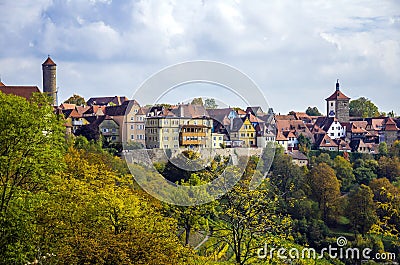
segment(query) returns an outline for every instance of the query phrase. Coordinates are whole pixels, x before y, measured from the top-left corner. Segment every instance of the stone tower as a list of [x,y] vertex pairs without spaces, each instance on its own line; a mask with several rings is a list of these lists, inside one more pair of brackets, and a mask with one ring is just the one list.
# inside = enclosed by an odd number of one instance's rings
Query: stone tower
[[43,80],[43,93],[48,94],[51,98],[52,96],[52,103],[55,107],[56,106],[58,105],[57,100],[57,96],[56,75],[56,65],[49,55],[46,61],[42,64]]
[[336,89],[335,91],[330,97],[326,98],[327,104],[327,116],[330,117],[336,117],[339,121],[340,122],[349,122],[349,104],[350,98],[343,94],[340,90],[340,87],[338,79],[336,85]]

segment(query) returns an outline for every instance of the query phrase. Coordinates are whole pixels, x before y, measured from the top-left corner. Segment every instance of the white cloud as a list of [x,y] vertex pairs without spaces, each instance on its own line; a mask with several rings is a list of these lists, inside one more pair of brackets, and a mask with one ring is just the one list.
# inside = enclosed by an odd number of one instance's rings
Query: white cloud
[[[112,83],[117,85],[109,92],[130,95],[132,86],[159,69],[173,63],[195,59],[207,59],[225,62],[244,70],[263,88],[273,106],[282,113],[291,109],[302,110],[309,105],[317,105],[323,110],[323,100],[332,90],[337,77],[344,82],[347,94],[353,97],[364,96],[382,101],[382,108],[400,113],[398,103],[391,95],[385,102],[376,95],[377,86],[386,92],[381,94],[395,95],[400,84],[400,78],[397,72],[400,67],[400,4],[397,0],[379,1],[368,0],[262,1],[232,1],[228,0],[214,1],[151,1],[147,0],[129,1],[94,0],[81,1],[75,0],[65,1],[57,0],[21,1],[3,0],[0,4],[0,28],[2,35],[0,42],[0,73],[4,79],[19,83],[22,66],[15,64],[10,68],[9,63],[19,60],[28,61],[35,70],[27,71],[23,80],[30,78],[34,84],[40,85],[40,63],[49,52],[58,65],[60,89],[66,97],[74,92],[93,96],[100,91],[106,91]],[[301,100],[295,94],[303,90]]]

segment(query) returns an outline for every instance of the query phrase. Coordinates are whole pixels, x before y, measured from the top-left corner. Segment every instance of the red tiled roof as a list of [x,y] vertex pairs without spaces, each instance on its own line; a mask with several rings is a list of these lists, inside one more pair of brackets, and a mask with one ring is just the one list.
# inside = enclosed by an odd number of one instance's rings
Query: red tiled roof
[[0,86],[5,86],[5,84],[4,83],[0,81]]
[[49,57],[48,57],[42,65],[44,66],[45,65],[52,66],[56,66],[56,65],[53,60]]
[[326,98],[327,102],[329,100],[344,100],[351,99],[345,95],[339,90],[337,91],[335,91],[330,97]]
[[75,109],[76,105],[74,104],[66,103],[62,103],[60,106],[61,109]]
[[386,122],[385,127],[385,131],[398,131],[399,129],[397,128],[396,124],[392,118],[390,117],[389,117]]
[[275,119],[278,121],[279,120],[296,120],[295,116],[293,115],[275,115]]
[[76,109],[79,114],[83,115],[83,113],[84,113],[91,108],[89,107],[91,106],[76,106]]
[[278,132],[276,137],[276,141],[287,141],[288,139],[284,136],[282,132]]
[[296,135],[292,132],[290,131],[287,136],[288,138],[291,137],[296,138]]
[[4,86],[0,86],[0,91],[5,94],[11,94],[29,99],[31,98],[33,93],[39,93],[40,91],[37,86],[6,86],[2,85]]

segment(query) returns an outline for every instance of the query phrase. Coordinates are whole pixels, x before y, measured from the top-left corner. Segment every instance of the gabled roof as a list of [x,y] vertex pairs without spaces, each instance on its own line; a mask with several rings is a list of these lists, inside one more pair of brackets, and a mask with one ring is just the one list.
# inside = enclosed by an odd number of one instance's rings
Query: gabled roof
[[207,109],[207,112],[209,116],[217,121],[221,122],[225,119],[223,118],[227,118],[232,111],[235,113],[235,117],[237,117],[237,113],[231,108],[222,108],[220,109]]
[[338,147],[338,146],[335,141],[330,138],[327,134],[319,134],[315,135],[317,138],[315,142],[318,147]]
[[66,103],[62,103],[60,106],[61,109],[75,109],[76,105],[74,104]]
[[296,135],[292,132],[291,131],[283,134],[288,138],[296,138]]
[[197,118],[203,117],[207,117],[208,115],[206,109],[201,105],[185,104],[183,105],[179,105],[177,109],[172,109],[171,112],[178,117]]
[[45,66],[45,65],[50,66],[56,66],[56,65],[52,59],[51,59],[49,55],[48,57],[42,65]]
[[76,106],[76,108],[77,112],[81,114],[81,115],[91,108],[90,106]]
[[5,86],[3,83],[3,86],[0,86],[0,91],[5,94],[10,94],[22,97],[28,99],[29,99],[32,97],[33,93],[40,93],[40,91],[37,86]]
[[277,132],[276,141],[288,141],[288,139],[282,132],[279,131]]
[[286,154],[292,157],[292,159],[297,160],[308,160],[308,157],[304,154],[301,152],[297,150],[293,150],[289,152]]
[[250,113],[251,114],[247,114],[247,115],[249,118],[250,122],[255,123],[263,123],[265,122],[254,115]]
[[398,128],[397,127],[395,121],[390,117],[388,118],[387,119],[385,125],[385,131],[397,131],[400,129]]
[[307,122],[311,122],[312,120],[312,119],[307,113],[303,112],[295,112],[294,114],[296,118],[296,119],[301,120]]
[[351,122],[351,132],[354,133],[358,133],[356,134],[363,133],[367,133],[366,129],[365,129],[367,126],[367,121],[355,121]]
[[149,108],[144,107],[140,107],[137,113],[137,115],[146,115],[146,114],[149,110]]
[[123,96],[114,96],[112,97],[94,97],[90,98],[87,102],[87,105],[91,106],[94,105],[98,105],[105,106],[111,103],[115,104],[116,105],[122,105],[124,102],[129,100],[127,97]]
[[109,116],[124,116],[128,105],[124,104],[123,105],[115,106],[107,106],[105,109],[105,114]]
[[257,116],[263,114],[264,114],[264,113],[261,107],[259,106],[251,106],[246,108],[246,113],[250,113]]
[[235,132],[239,131],[242,126],[244,121],[243,122],[242,118],[235,118],[231,121],[232,123],[232,125],[227,126],[226,128],[230,134],[230,132]]
[[341,139],[338,139],[334,141],[337,143],[337,144],[339,148],[339,151],[351,151],[351,148],[349,144],[345,141]]
[[315,125],[316,125],[320,128],[326,132],[328,131],[331,126],[333,122],[338,122],[337,118],[335,117],[320,117],[316,119]]

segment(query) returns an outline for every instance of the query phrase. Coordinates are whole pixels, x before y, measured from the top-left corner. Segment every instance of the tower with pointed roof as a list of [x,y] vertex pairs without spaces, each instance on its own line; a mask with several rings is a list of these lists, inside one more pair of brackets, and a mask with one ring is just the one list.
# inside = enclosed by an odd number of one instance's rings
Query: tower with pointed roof
[[349,122],[349,104],[350,98],[345,95],[340,91],[340,87],[339,80],[337,80],[336,85],[336,89],[334,93],[332,95],[325,99],[327,103],[327,116],[330,117],[336,117],[339,121],[340,122]]
[[57,104],[57,96],[56,75],[56,65],[49,55],[48,57],[42,65],[43,79],[43,93],[47,94],[52,98],[52,102],[55,107]]

